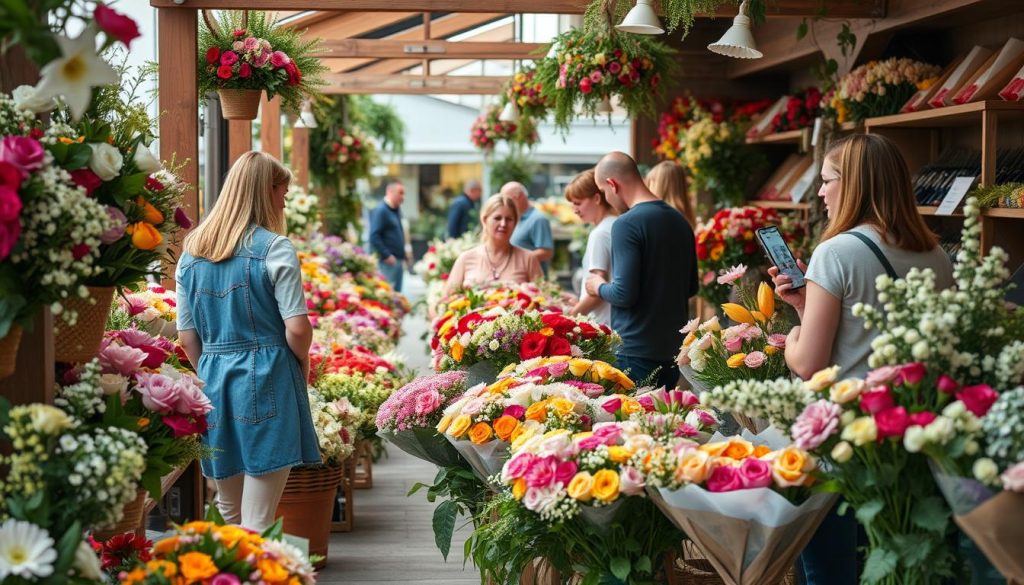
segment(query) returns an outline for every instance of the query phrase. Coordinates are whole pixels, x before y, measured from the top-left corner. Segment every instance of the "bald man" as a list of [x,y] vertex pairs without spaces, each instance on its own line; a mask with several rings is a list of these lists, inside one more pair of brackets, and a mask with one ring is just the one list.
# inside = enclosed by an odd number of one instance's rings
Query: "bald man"
[[613,152],[602,158],[595,169],[595,180],[610,204],[621,213],[612,228],[612,281],[607,283],[601,275],[592,274],[585,283],[587,293],[605,299],[612,307],[611,325],[624,340],[617,353],[617,368],[628,370],[631,378],[637,382],[672,388],[678,383],[679,371],[674,359],[684,338],[680,332],[688,320],[688,299],[697,293],[698,283],[694,233],[684,217],[649,191],[645,185],[634,160],[625,153]]

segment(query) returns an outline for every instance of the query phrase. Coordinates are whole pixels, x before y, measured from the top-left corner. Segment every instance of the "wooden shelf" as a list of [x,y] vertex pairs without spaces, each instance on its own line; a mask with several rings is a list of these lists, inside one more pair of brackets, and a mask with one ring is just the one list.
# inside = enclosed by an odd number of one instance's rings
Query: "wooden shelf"
[[980,123],[982,112],[989,112],[1008,113],[1018,115],[1024,115],[1024,102],[1009,102],[998,100],[990,100],[921,111],[866,119],[864,122],[867,129],[884,128],[937,128],[968,125]]
[[808,203],[795,203],[791,201],[779,200],[781,201],[765,200],[752,200],[747,203],[756,207],[770,208],[782,210],[808,210],[810,206]]
[[[987,208],[982,210],[982,217],[1002,218],[1011,219],[1024,219],[1024,209],[1020,208]],[[938,206],[918,206],[917,209],[920,214],[926,216],[935,216]],[[959,210],[948,216],[939,216],[942,217],[963,217],[963,213]]]
[[800,144],[802,139],[803,129],[768,134],[752,138],[746,138],[746,144]]

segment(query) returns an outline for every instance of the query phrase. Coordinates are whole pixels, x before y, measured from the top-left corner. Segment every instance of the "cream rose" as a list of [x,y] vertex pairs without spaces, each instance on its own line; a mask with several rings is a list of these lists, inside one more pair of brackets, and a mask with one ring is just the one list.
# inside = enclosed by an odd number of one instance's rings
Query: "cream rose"
[[833,447],[831,454],[832,459],[839,463],[844,463],[852,458],[853,454],[853,450],[850,444],[846,441],[842,441]]
[[99,382],[104,394],[108,396],[118,394],[125,396],[127,391],[129,382],[127,378],[118,374],[113,373],[101,374]]
[[117,148],[109,144],[103,143],[90,143],[93,152],[89,162],[89,168],[104,181],[110,181],[118,176],[123,165],[123,156]]
[[830,388],[830,400],[840,404],[844,404],[857,398],[863,390],[865,385],[863,380],[850,378],[839,382]]
[[154,155],[146,145],[139,143],[133,156],[133,160],[140,172],[150,173],[154,173],[163,169],[162,163]]
[[27,110],[36,113],[43,113],[51,111],[55,109],[57,105],[56,101],[51,97],[39,97],[35,87],[27,85],[21,85],[14,89],[11,95],[16,107],[23,110]]
[[832,367],[824,369],[814,374],[811,379],[804,383],[805,388],[813,392],[820,392],[835,382],[839,370],[839,366],[832,366]]
[[857,446],[861,446],[874,441],[877,437],[877,427],[872,416],[864,416],[855,420],[844,428],[840,437],[846,441],[851,441]]

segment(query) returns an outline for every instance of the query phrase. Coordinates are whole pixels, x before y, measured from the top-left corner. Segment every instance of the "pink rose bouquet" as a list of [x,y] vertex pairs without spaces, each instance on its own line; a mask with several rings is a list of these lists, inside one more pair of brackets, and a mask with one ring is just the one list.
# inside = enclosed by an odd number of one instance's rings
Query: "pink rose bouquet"
[[460,457],[452,446],[435,428],[441,420],[444,410],[466,392],[465,372],[455,371],[418,378],[407,384],[390,396],[381,406],[377,413],[376,422],[378,434],[408,453],[442,467],[457,465]]

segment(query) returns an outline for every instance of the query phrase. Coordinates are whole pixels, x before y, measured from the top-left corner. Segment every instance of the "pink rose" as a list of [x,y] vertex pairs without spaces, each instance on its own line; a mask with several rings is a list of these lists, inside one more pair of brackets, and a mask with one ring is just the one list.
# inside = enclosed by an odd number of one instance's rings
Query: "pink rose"
[[568,361],[555,364],[549,366],[548,370],[551,376],[555,377],[559,377],[565,374],[569,367]]
[[865,380],[865,384],[868,386],[876,386],[887,383],[895,379],[902,369],[900,366],[885,366],[869,372]]
[[245,51],[255,51],[259,49],[260,45],[259,40],[254,37],[247,37],[243,42],[243,47]]
[[634,467],[623,467],[619,473],[619,488],[621,493],[627,496],[639,496],[644,494],[645,490],[645,479],[642,473]]
[[226,51],[221,54],[220,61],[221,66],[231,66],[238,62],[239,59],[238,54],[233,51]]
[[509,479],[515,479],[524,477],[528,471],[533,465],[537,457],[530,453],[520,453],[508,461],[505,465],[504,476]]
[[591,82],[595,84],[601,82],[603,78],[603,75],[600,70],[595,70],[590,73],[589,78]]
[[271,52],[263,51],[254,57],[253,62],[254,67],[262,67],[266,65],[271,59]]
[[442,396],[435,390],[431,389],[416,396],[415,403],[415,413],[419,416],[425,416],[435,411],[440,405],[442,401]]
[[572,460],[558,462],[555,466],[555,481],[559,482],[567,486],[572,479],[576,474],[578,470],[578,465]]
[[697,428],[690,424],[685,422],[684,422],[678,426],[674,432],[674,436],[679,437],[690,438],[698,436],[699,432]]
[[18,136],[4,136],[0,142],[0,161],[11,164],[19,170],[23,178],[27,178],[32,171],[42,167],[44,161],[45,151],[41,143],[34,138]]
[[173,344],[162,337],[155,337],[137,329],[128,329],[115,332],[114,336],[127,345],[141,350],[148,355],[142,365],[147,368],[156,369],[163,363],[174,350]]
[[783,334],[773,334],[768,336],[768,344],[773,347],[780,349],[784,349],[786,344],[786,336]]
[[279,51],[276,51],[271,54],[270,59],[271,65],[275,68],[279,68],[283,67],[290,62],[290,58],[283,52]]
[[606,445],[612,445],[616,443],[621,436],[622,432],[621,428],[615,424],[609,423],[597,427],[593,431],[593,436],[600,438]]
[[614,414],[619,411],[622,405],[622,399],[616,396],[609,399],[605,401],[601,404],[601,408],[606,412],[610,414]]
[[769,462],[754,458],[749,458],[742,461],[739,467],[737,474],[744,489],[748,489],[768,487],[772,486],[772,468]]
[[890,408],[874,413],[874,417],[877,430],[878,439],[882,439],[886,437],[902,437],[910,423],[910,418],[905,408],[901,406]]
[[654,400],[649,394],[646,394],[637,398],[638,403],[644,408],[645,412],[651,412],[655,409]]
[[483,409],[485,402],[483,398],[479,397],[470,400],[465,403],[462,408],[461,413],[469,416],[473,416],[479,413]]
[[125,232],[127,225],[127,218],[121,210],[113,206],[107,206],[106,211],[113,223],[112,227],[100,235],[100,241],[104,244],[111,244],[121,239]]
[[696,410],[697,418],[701,425],[704,426],[709,427],[717,425],[719,421],[710,413],[704,410]]
[[1020,462],[1008,468],[1000,477],[1004,490],[1015,492],[1024,492],[1024,462]]
[[890,390],[887,386],[878,386],[862,393],[860,397],[860,408],[867,413],[873,414],[894,407],[894,400]]
[[743,339],[739,337],[732,337],[724,342],[725,349],[732,353],[736,353],[740,351],[742,347]]
[[592,435],[579,440],[577,444],[578,448],[582,451],[591,451],[604,444],[603,438]]
[[196,384],[196,379],[189,375],[183,375],[181,379],[177,380],[174,384],[178,392],[178,401],[174,408],[180,414],[196,416],[205,415],[214,409],[209,399],[205,394],[200,386]]
[[699,404],[700,400],[698,396],[689,390],[678,391],[680,390],[673,390],[671,394],[674,403],[686,408]]
[[240,585],[240,580],[236,575],[226,572],[221,572],[214,576],[210,581],[210,585]]
[[920,383],[926,374],[926,366],[922,363],[914,362],[903,365],[900,370],[898,379],[906,384],[915,385]]
[[839,425],[842,409],[840,405],[825,399],[821,399],[805,407],[794,423],[791,429],[791,435],[797,447],[806,450],[813,450],[822,444],[835,432]]
[[728,465],[724,465],[715,468],[706,480],[706,489],[711,492],[723,492],[739,490],[743,488],[743,484],[737,469]]
[[909,417],[909,425],[926,426],[935,420],[937,414],[927,411],[912,413]]
[[535,460],[526,473],[524,478],[528,487],[544,487],[549,485],[555,480],[555,463],[553,457]]
[[136,390],[141,394],[143,405],[149,410],[163,414],[168,414],[174,411],[179,399],[179,389],[172,379],[162,374],[141,372],[136,374],[137,385]]
[[137,23],[133,19],[118,12],[100,3],[96,6],[94,17],[97,24],[108,36],[115,38],[121,42],[128,48],[132,40],[141,36]]
[[0,185],[0,222],[7,223],[17,220],[20,214],[22,207],[22,202],[16,190],[10,186]]
[[616,75],[620,72],[622,68],[621,64],[617,61],[613,61],[607,64],[607,68],[610,74]]
[[202,434],[206,432],[208,428],[207,422],[205,416],[196,417],[194,421],[188,416],[179,414],[171,414],[163,417],[162,422],[172,429],[173,435],[176,438],[184,437],[198,434]]
[[525,414],[526,409],[520,405],[512,404],[505,408],[502,414],[521,420]]
[[751,369],[756,369],[762,366],[767,359],[767,355],[759,350],[748,353],[744,360],[744,364]]
[[939,378],[937,382],[937,389],[943,393],[952,395],[961,387],[957,382],[947,375],[943,374]]
[[967,386],[963,387],[960,392],[955,393],[955,397],[964,403],[965,407],[976,416],[981,417],[985,415],[993,404],[998,398],[998,393],[986,384],[978,384],[980,385]]
[[716,276],[714,271],[708,271],[702,279],[704,286],[709,285],[715,281]]
[[99,356],[100,363],[103,373],[115,373],[124,376],[133,376],[139,369],[148,354],[138,349],[104,340]]

